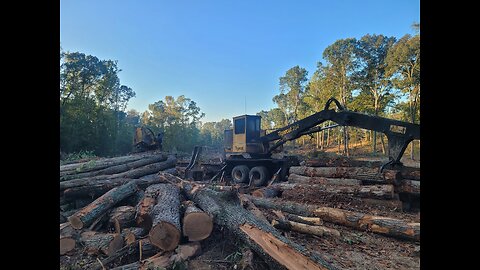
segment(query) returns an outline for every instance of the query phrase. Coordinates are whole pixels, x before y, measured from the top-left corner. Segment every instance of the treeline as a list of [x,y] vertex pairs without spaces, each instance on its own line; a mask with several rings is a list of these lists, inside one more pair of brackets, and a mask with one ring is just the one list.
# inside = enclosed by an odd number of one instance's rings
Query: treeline
[[[413,36],[408,34],[399,39],[382,35],[365,35],[359,39],[351,38],[338,40],[324,50],[323,55],[324,63],[318,61],[317,68],[309,80],[307,69],[297,66],[290,68],[280,79],[280,93],[272,98],[277,107],[267,111],[262,111],[258,114],[262,116],[264,129],[270,129],[279,128],[322,110],[327,100],[331,97],[337,98],[344,107],[350,110],[382,116],[419,124],[420,108],[420,43],[419,24],[414,24],[417,33]],[[338,146],[341,153],[349,155],[349,141],[353,139],[357,143],[363,141],[371,142],[373,152],[377,152],[377,133],[349,127],[337,129],[327,130],[317,134],[310,140],[320,149],[334,145]],[[385,153],[385,137],[382,133],[380,137],[383,153]],[[412,142],[410,152],[413,160],[414,150]],[[323,123],[324,127],[332,123]]]
[[[331,97],[337,98],[346,109],[419,123],[420,109],[420,44],[419,23],[413,26],[418,32],[413,36],[408,34],[399,39],[382,35],[366,35],[359,39],[351,38],[338,40],[323,51],[323,62],[319,61],[316,69],[309,79],[307,69],[297,66],[291,67],[279,80],[279,94],[273,97],[276,108],[261,111],[263,129],[272,129],[279,128],[322,110],[326,101]],[[61,150],[67,153],[81,151],[91,151],[100,156],[112,156],[131,152],[135,127],[146,125],[156,133],[164,131],[164,150],[191,151],[194,145],[205,145],[215,147],[222,147],[224,130],[232,128],[231,119],[223,119],[218,122],[201,122],[204,114],[194,101],[182,95],[178,97],[168,96],[149,105],[147,110],[141,113],[134,110],[125,111],[128,101],[136,94],[129,86],[121,85],[118,77],[119,69],[116,61],[99,59],[93,56],[77,52],[61,52],[60,101],[60,140]],[[377,152],[377,137],[380,137],[382,151],[385,152],[385,138],[369,131],[352,128],[338,128],[319,133],[296,140],[304,144],[311,144],[320,149],[327,147],[338,146],[338,151],[349,156],[349,141],[372,143],[372,151]]]

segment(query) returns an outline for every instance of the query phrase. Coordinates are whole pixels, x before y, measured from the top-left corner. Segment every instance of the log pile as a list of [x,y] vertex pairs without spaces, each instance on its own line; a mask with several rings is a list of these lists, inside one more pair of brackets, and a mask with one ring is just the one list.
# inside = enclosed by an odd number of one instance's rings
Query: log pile
[[167,182],[157,174],[162,171],[175,173],[170,169],[176,166],[176,157],[159,154],[143,154],[107,159],[99,159],[81,164],[69,164],[60,167],[60,199],[61,203],[60,216],[60,255],[71,255],[78,251],[104,258],[93,268],[100,269],[115,261],[119,262],[126,256],[141,256],[142,260],[136,262],[139,269],[150,267],[165,267],[176,260],[184,260],[198,254],[200,249],[200,241],[209,237],[213,228],[213,218],[192,201],[185,201],[177,186]]
[[251,188],[232,186],[222,186],[215,182],[202,182],[188,181],[175,175],[176,157],[160,154],[135,155],[110,159],[98,159],[80,164],[69,164],[60,167],[60,256],[83,252],[97,256],[98,263],[90,269],[147,269],[168,268],[180,261],[186,261],[202,253],[202,241],[211,236],[215,226],[230,233],[238,243],[260,258],[272,269],[337,269],[324,259],[322,252],[310,250],[294,241],[290,236],[290,232],[314,236],[324,240],[342,239],[344,233],[338,226],[416,242],[420,241],[420,224],[399,219],[330,207],[320,204],[306,204],[288,201],[288,194],[301,194],[303,189],[330,198],[355,198],[364,204],[375,206],[382,205],[401,210],[400,194],[420,195],[419,171],[414,169],[379,172],[373,164],[349,166],[349,162],[341,161],[341,167],[315,167],[316,164],[332,164],[327,162],[306,161],[303,166],[291,167],[288,182],[278,182],[263,188]]
[[[327,158],[307,160],[302,162],[302,166],[294,166],[289,169],[288,184],[284,183],[271,186],[270,189],[274,188],[283,193],[287,192],[287,195],[300,190],[308,188],[309,192],[315,193],[321,196],[334,196],[345,199],[352,198],[366,205],[379,206],[385,207],[390,210],[404,211],[417,210],[415,203],[419,204],[420,188],[420,169],[411,167],[403,167],[396,169],[386,169],[380,172],[380,168],[383,162],[375,161],[364,161],[341,157],[343,158]],[[265,191],[256,191],[255,196],[259,194]]]

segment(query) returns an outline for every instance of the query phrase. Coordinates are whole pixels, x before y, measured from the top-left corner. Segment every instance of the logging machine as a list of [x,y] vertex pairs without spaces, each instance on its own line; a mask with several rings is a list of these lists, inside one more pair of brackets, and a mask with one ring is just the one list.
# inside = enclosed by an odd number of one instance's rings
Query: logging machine
[[[282,158],[272,158],[272,154],[280,149],[288,141],[294,140],[302,136],[328,129],[341,126],[350,126],[384,133],[388,139],[388,151],[389,161],[383,165],[380,169],[403,166],[400,160],[409,143],[415,139],[420,139],[420,125],[346,110],[335,98],[329,98],[323,110],[268,134],[260,128],[261,117],[256,115],[241,115],[233,118],[233,129],[224,131],[224,161],[222,169],[216,176],[223,172],[230,174],[235,183],[249,183],[255,186],[265,185],[274,175],[280,181],[284,181],[290,167],[300,165],[296,156],[286,156]],[[186,170],[186,177],[191,176],[191,172],[201,151],[200,147],[196,146],[190,163]],[[329,119],[336,124],[325,127],[318,126]],[[332,102],[336,104],[337,110],[329,109]]]

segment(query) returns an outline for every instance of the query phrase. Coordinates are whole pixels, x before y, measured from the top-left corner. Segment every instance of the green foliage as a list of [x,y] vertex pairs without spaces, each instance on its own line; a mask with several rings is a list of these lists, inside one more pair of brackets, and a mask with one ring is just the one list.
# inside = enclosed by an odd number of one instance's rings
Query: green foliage
[[120,70],[117,66],[117,61],[107,60],[100,60],[96,57],[77,52],[67,52],[61,51],[60,74],[60,146],[63,152],[69,153],[81,151],[90,151],[100,156],[109,156],[128,153],[131,149],[131,144],[133,136],[133,125],[128,122],[124,111],[129,100],[135,96],[135,92],[127,86],[121,85],[118,76]]
[[285,124],[290,123],[297,121],[300,114],[304,106],[303,101],[303,97],[308,79],[307,77],[308,73],[307,69],[302,68],[297,65],[289,69],[285,74],[285,76],[280,77],[280,94],[273,97],[273,101],[277,104],[287,120]]

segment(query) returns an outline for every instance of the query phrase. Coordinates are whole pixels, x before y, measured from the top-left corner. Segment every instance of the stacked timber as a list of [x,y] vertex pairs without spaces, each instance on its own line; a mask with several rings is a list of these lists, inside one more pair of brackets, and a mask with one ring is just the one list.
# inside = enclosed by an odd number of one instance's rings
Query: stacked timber
[[[200,241],[209,237],[213,228],[213,218],[192,201],[185,201],[176,183],[170,183],[158,174],[172,172],[171,168],[175,167],[176,157],[159,154],[143,154],[112,159],[96,159],[94,165],[69,164],[61,167],[60,190],[61,209],[60,216],[60,256],[76,254],[76,252],[90,254],[99,256],[99,264],[92,268],[101,269],[115,262],[120,262],[125,256],[140,257],[136,270],[151,267],[165,267],[177,260],[185,260],[201,252]],[[69,176],[69,180],[65,180],[62,176]]]
[[[302,166],[294,166],[289,169],[288,183],[282,183],[270,188],[275,188],[288,196],[291,192],[306,189],[313,194],[317,194],[327,196],[333,196],[347,198],[347,196],[367,205],[389,205],[399,210],[411,210],[417,208],[414,204],[419,202],[420,188],[420,168],[407,167],[403,166],[395,169],[385,169],[380,172],[380,167],[385,162],[357,160],[343,157],[331,158],[313,159],[302,162]],[[256,191],[257,195],[263,191]]]

